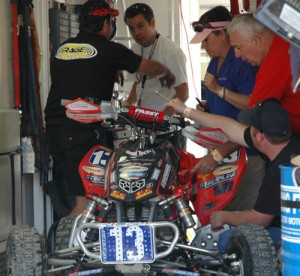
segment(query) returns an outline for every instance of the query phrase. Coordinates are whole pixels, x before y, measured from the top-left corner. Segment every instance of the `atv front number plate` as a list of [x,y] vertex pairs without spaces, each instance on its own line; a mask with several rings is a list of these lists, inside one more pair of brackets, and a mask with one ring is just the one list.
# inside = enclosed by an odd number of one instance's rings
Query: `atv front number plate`
[[154,232],[153,228],[149,225],[144,224],[140,223],[141,224],[107,224],[99,229],[100,245],[100,258],[102,263],[109,264],[113,264],[124,263],[128,264],[141,263],[149,263],[154,262],[155,258],[154,237]]

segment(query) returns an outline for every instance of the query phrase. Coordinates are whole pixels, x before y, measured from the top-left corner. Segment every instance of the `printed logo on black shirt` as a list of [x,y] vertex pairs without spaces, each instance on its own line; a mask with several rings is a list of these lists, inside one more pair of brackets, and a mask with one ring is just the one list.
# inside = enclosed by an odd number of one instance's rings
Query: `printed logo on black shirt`
[[89,44],[79,43],[68,43],[63,45],[59,48],[55,57],[59,59],[65,60],[84,59],[92,58],[96,56],[97,52],[96,48]]

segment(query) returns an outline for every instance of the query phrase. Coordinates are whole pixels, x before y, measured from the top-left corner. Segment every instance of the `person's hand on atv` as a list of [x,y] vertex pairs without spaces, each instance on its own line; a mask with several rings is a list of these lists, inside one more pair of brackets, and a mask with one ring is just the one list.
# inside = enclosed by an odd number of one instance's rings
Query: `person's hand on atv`
[[176,98],[173,99],[165,104],[166,107],[169,107],[173,108],[174,111],[182,115],[183,115],[185,108],[187,108],[187,107],[180,99]]
[[205,155],[207,156],[202,157],[199,161],[190,172],[194,173],[198,170],[201,173],[209,173],[211,172],[217,167],[218,163],[214,160],[212,155],[210,154]]
[[224,211],[217,211],[212,213],[210,219],[211,225],[211,229],[213,230],[217,230],[223,227],[224,223],[224,219],[223,217]]

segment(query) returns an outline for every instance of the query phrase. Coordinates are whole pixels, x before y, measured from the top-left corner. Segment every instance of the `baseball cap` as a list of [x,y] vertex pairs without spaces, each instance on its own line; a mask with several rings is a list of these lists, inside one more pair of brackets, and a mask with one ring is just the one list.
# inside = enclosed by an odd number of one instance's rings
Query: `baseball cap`
[[251,109],[246,109],[241,111],[238,115],[238,120],[242,123],[246,125],[254,127],[263,133],[270,136],[274,136],[281,137],[287,135],[291,131],[288,112],[282,107],[280,103],[277,99],[273,98],[269,98],[258,103]]
[[226,29],[228,25],[231,22],[227,21],[221,21],[217,22],[209,22],[210,27],[205,25],[205,26],[198,22],[194,22],[192,25],[194,30],[196,33],[196,34],[192,39],[190,42],[190,44],[195,44],[200,43],[212,32],[220,30]]

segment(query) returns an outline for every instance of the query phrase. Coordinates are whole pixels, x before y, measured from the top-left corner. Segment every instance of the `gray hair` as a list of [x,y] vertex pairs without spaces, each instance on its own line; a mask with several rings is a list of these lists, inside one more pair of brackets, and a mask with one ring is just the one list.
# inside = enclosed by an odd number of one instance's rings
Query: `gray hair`
[[229,35],[234,32],[238,32],[240,34],[244,36],[244,38],[248,38],[252,37],[253,34],[257,34],[261,35],[267,30],[268,30],[265,26],[255,19],[251,13],[247,13],[245,14],[241,14],[234,16],[232,20],[229,24],[227,28],[227,31]]

